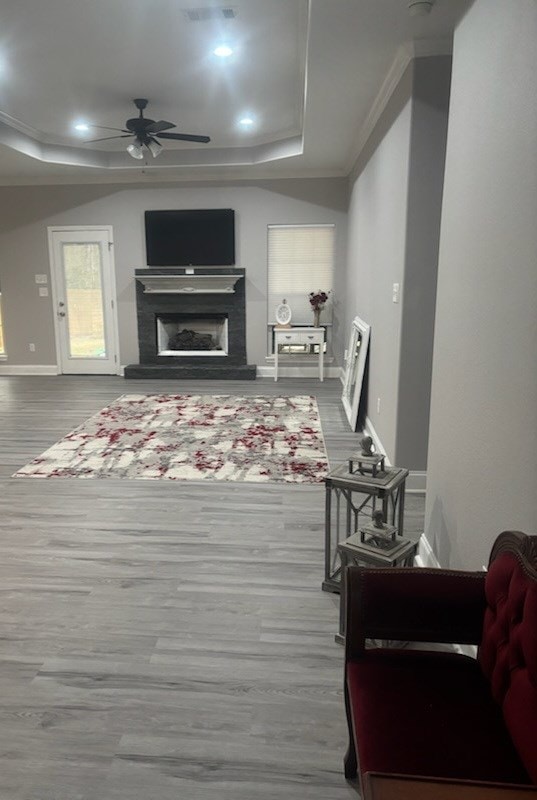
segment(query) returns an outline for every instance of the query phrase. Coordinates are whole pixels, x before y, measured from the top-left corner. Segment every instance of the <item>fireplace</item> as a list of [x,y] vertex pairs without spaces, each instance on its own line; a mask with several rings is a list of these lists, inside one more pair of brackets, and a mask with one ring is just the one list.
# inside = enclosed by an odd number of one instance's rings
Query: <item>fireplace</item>
[[228,330],[227,315],[210,315],[204,316],[180,314],[156,314],[157,334],[157,352],[159,356],[176,357],[199,356],[221,357],[228,355]]
[[197,268],[156,269],[135,270],[140,363],[128,365],[125,369],[125,378],[157,377],[161,378],[256,379],[256,366],[247,364],[246,354],[245,269],[233,268],[219,269]]

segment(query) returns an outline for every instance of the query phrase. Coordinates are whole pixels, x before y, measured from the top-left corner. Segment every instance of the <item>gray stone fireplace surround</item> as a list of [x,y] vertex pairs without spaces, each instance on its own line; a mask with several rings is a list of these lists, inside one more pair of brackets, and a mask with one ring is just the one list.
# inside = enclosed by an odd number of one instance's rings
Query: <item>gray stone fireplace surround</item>
[[[209,268],[154,268],[135,270],[140,363],[128,365],[125,369],[125,378],[247,379],[254,380],[256,376],[256,366],[246,364],[245,270],[240,268],[213,269]],[[201,320],[227,320],[227,353],[218,352],[217,357],[204,351],[195,354],[159,355],[157,320],[163,318],[178,319],[178,327],[188,329],[189,320],[198,325]]]

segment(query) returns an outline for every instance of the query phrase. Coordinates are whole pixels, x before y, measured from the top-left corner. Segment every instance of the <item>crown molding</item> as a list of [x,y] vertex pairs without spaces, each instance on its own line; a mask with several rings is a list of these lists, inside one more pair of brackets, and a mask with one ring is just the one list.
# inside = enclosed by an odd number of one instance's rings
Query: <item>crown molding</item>
[[129,157],[125,150],[114,152],[92,150],[76,147],[43,143],[38,139],[17,129],[12,125],[0,120],[0,144],[43,163],[100,170],[137,173],[143,168],[146,172],[160,173],[167,170],[195,168],[217,169],[222,168],[250,167],[287,159],[303,154],[303,139],[301,135],[283,140],[278,140],[266,145],[225,148],[165,149],[157,163],[148,159],[142,164]]
[[411,43],[407,43],[398,48],[396,55],[366,118],[358,133],[356,140],[346,164],[346,171],[350,176],[365,145],[387,105],[394,91],[404,74],[409,64],[414,59],[414,49]]
[[115,185],[129,187],[136,186],[170,184],[198,184],[219,182],[227,184],[234,183],[240,184],[245,182],[256,183],[268,181],[303,180],[348,180],[348,174],[342,170],[330,169],[283,169],[279,170],[265,169],[261,164],[259,169],[247,166],[224,169],[204,169],[196,168],[180,172],[146,173],[142,167],[135,173],[122,173],[90,170],[67,176],[58,174],[39,176],[0,176],[0,188],[36,186],[77,185]]
[[41,141],[43,135],[40,131],[0,110],[0,122],[4,123],[11,128],[16,130],[36,140]]
[[367,116],[359,131],[354,145],[347,161],[345,170],[347,174],[351,175],[363,149],[386,107],[392,95],[412,60],[418,58],[439,55],[450,55],[452,51],[452,38],[444,39],[423,39],[405,43],[398,48],[396,55]]

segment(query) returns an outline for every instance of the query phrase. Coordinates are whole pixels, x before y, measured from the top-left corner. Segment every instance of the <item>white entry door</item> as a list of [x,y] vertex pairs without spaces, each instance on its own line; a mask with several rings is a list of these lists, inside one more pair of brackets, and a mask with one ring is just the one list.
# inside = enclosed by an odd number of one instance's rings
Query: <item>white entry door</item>
[[60,373],[65,374],[118,374],[118,354],[115,285],[111,248],[112,242],[112,228],[103,226],[102,228],[49,228],[49,238],[56,337]]

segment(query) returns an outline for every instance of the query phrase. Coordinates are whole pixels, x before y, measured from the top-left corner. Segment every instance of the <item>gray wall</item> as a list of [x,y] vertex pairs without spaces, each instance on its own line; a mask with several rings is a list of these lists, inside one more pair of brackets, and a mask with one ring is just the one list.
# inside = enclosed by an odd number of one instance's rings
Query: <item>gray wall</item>
[[[3,295],[3,308],[8,365],[39,364],[56,364],[51,298],[40,298],[34,279],[36,273],[50,273],[47,239],[47,225],[113,225],[114,233],[121,364],[138,362],[134,275],[134,269],[145,266],[143,211],[152,208],[232,207],[236,212],[237,265],[246,268],[247,328],[247,347],[249,363],[265,364],[267,336],[267,224],[272,223],[336,223],[336,270],[343,270],[345,265],[347,192],[345,179],[292,179],[225,184],[190,184],[143,187],[120,185],[91,186],[5,187],[0,189],[0,284]],[[36,342],[36,353],[29,353],[28,342]]]
[[[428,421],[432,363],[432,349],[443,175],[448,114],[451,61],[449,57],[418,58],[409,65],[360,157],[351,177],[345,319],[348,327],[356,313],[371,325],[367,413],[391,462],[417,471],[425,471],[427,463]],[[392,302],[393,283],[400,283],[401,293],[398,305]]]
[[[357,315],[371,325],[367,413],[381,439],[387,454],[393,460],[395,455],[397,402],[399,373],[399,349],[402,304],[392,304],[392,283],[403,283],[404,269],[411,121],[412,68],[409,68],[391,99],[390,103],[360,158],[352,176],[348,226],[347,280],[345,319],[349,330],[352,319]],[[377,414],[376,403],[379,396],[381,400],[381,412]]]
[[404,276],[402,290],[402,306],[395,456],[396,463],[420,471],[426,471],[429,428],[429,421],[438,258],[451,74],[451,56],[415,59],[414,64],[409,179],[407,201],[407,222]]
[[455,31],[452,87],[441,232],[431,414],[426,521],[426,535],[441,565],[479,569],[486,562],[493,540],[502,529],[513,528],[537,534],[537,112],[535,77],[537,73],[537,5],[534,0],[519,0],[515,5],[501,0],[477,0]]

